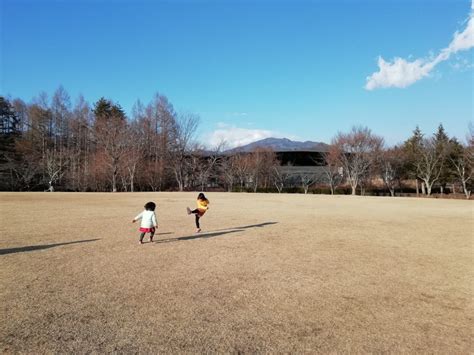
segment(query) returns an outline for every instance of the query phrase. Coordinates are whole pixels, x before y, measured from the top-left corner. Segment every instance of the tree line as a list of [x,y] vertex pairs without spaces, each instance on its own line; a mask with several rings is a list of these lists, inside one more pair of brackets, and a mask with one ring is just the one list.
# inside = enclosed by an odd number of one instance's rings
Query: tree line
[[410,138],[401,144],[390,147],[385,144],[383,138],[374,134],[366,127],[353,127],[351,131],[336,134],[327,150],[315,164],[314,170],[299,171],[296,167],[282,166],[275,151],[260,148],[248,153],[224,154],[225,141],[213,148],[205,147],[194,139],[200,117],[191,113],[178,113],[166,96],[157,93],[149,103],[135,102],[129,118],[118,103],[103,97],[91,105],[80,95],[72,105],[70,96],[63,87],[59,87],[50,99],[44,92],[28,103],[18,98],[12,99],[0,96],[0,189],[16,191],[44,190],[51,191],[148,191],[220,189],[230,191],[301,191],[305,193],[316,187],[325,187],[332,195],[346,188],[353,194],[365,194],[366,190],[374,186],[381,186],[393,196],[407,187],[413,187],[417,195],[431,195],[435,186],[440,192],[463,192],[468,199],[472,190],[473,131],[471,126],[465,143],[447,135],[441,124],[433,135],[424,135],[417,126]]

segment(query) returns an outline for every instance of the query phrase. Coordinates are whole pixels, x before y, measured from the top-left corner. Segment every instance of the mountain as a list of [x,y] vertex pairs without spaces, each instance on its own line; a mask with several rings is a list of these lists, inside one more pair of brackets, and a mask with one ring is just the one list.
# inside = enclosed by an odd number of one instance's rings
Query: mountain
[[327,144],[320,142],[307,141],[303,142],[295,141],[285,138],[266,138],[261,140],[242,146],[231,149],[225,152],[227,153],[244,152],[250,152],[257,148],[269,148],[277,152],[302,151],[315,151],[322,152],[327,151],[329,146]]

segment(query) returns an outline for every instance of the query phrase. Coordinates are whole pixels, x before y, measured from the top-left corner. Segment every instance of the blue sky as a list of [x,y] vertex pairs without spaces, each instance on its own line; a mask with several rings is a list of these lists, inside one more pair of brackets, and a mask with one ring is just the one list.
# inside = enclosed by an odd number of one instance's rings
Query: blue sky
[[[445,58],[444,49],[450,47],[456,32],[471,35],[465,31],[471,11],[471,2],[466,0],[405,0],[275,1],[267,0],[229,1],[105,1],[49,1],[1,0],[1,93],[29,101],[41,91],[51,94],[61,83],[74,100],[81,92],[90,103],[103,96],[118,102],[129,112],[137,99],[147,103],[157,91],[166,95],[179,112],[192,112],[200,115],[199,138],[210,145],[223,137],[232,145],[271,136],[328,142],[339,131],[348,131],[352,125],[366,125],[392,145],[406,139],[417,124],[425,133],[432,133],[442,121],[448,133],[463,139],[473,118],[473,52],[469,36]],[[379,55],[387,65],[379,67]]]

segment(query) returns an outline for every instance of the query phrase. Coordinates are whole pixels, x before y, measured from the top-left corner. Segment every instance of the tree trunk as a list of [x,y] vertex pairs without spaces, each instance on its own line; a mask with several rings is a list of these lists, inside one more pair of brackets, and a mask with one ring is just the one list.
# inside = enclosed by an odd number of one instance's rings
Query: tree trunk
[[352,185],[351,184],[352,191],[352,195],[356,195],[356,186]]
[[463,180],[462,183],[463,190],[467,200],[468,199],[470,198],[471,191],[468,190],[466,185],[466,181]]
[[427,196],[430,196],[431,195],[432,185],[433,184],[426,184],[427,192]]
[[419,197],[419,183],[417,178],[415,179],[416,185],[416,196]]
[[116,187],[117,181],[118,169],[116,163],[115,165],[115,161],[113,161],[112,170],[112,192],[117,192],[117,185]]
[[440,194],[444,194],[444,188],[442,184],[440,187]]
[[423,181],[421,184],[421,187],[422,195],[426,195],[425,184]]
[[275,183],[275,187],[277,188],[278,193],[281,193],[283,186],[282,184]]

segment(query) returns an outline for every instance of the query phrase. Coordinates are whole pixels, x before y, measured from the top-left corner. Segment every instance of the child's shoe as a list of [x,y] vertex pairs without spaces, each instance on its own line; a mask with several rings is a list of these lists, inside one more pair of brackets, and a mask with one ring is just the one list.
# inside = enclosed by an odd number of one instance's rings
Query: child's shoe
[[201,231],[201,229],[199,227],[196,231],[196,233],[200,233]]
[[186,209],[187,210],[187,214],[190,215],[191,214],[191,210],[188,206]]

